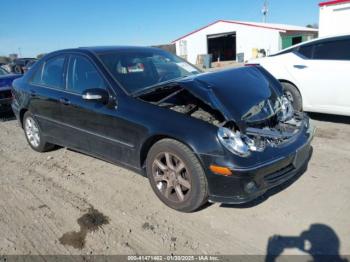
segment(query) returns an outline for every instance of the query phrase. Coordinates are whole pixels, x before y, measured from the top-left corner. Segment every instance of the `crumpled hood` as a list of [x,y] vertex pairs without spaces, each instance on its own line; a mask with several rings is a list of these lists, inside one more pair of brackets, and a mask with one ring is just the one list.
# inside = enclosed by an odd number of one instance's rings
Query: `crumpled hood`
[[261,67],[242,67],[240,68],[232,69],[215,72],[200,74],[179,80],[176,82],[192,94],[213,108],[221,112],[227,120],[232,120],[236,122],[239,127],[244,127],[250,122],[262,121],[274,115],[276,110],[280,107],[279,98],[283,94],[279,82],[270,75],[266,70]]

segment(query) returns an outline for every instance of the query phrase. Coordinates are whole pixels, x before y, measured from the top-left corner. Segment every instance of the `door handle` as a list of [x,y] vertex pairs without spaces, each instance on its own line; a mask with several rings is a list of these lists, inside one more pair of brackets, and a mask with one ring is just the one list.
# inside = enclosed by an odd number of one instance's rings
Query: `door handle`
[[70,105],[70,101],[66,98],[60,98],[59,101],[60,103],[66,105]]
[[292,67],[299,69],[304,69],[308,67],[305,65],[295,65]]

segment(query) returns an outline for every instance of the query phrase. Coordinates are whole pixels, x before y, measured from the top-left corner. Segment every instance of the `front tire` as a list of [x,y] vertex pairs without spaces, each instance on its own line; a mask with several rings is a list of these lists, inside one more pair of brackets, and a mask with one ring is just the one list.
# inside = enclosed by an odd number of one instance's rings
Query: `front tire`
[[37,122],[32,114],[28,111],[24,114],[23,121],[23,126],[25,134],[26,139],[28,143],[32,149],[38,152],[45,152],[54,149],[54,145],[47,142],[46,141],[43,135]]
[[173,139],[163,139],[153,145],[148,154],[146,162],[146,172],[153,190],[160,200],[168,206],[176,210],[184,212],[192,212],[196,210],[206,202],[208,197],[207,181],[202,167],[199,161],[192,151],[185,145]]
[[283,91],[288,100],[291,102],[294,109],[295,110],[299,112],[302,112],[302,99],[301,95],[299,91],[295,86],[291,84],[286,82],[282,82]]

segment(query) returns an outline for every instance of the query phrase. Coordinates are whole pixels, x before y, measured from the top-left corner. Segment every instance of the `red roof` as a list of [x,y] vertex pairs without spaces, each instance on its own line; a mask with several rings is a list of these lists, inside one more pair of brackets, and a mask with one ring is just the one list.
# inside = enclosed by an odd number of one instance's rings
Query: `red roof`
[[191,32],[176,39],[171,42],[173,43],[188,36],[193,34],[206,28],[219,22],[221,21],[219,20],[217,21],[216,21],[198,29]]
[[[313,29],[298,27],[294,26],[294,28],[290,28],[291,26],[276,24],[263,23],[249,22],[244,22],[229,20],[218,20],[216,21],[189,33],[174,40],[171,42],[173,43],[186,37],[204,29],[220,22],[227,23],[237,24],[242,25],[255,27],[269,29],[275,30],[283,32],[290,31],[312,31]],[[346,0],[349,1],[350,1],[350,0]]]
[[348,3],[349,2],[350,4],[350,0],[331,0],[333,1],[328,1],[319,3],[319,5],[320,7],[325,6],[340,4],[344,3]]

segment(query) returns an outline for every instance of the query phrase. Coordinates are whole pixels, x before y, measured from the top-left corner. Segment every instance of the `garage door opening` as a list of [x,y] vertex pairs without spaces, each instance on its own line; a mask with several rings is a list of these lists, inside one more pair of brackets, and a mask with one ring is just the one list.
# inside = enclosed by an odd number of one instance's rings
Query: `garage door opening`
[[282,44],[282,49],[284,49],[290,47],[290,46],[298,44],[303,42],[304,41],[308,40],[306,35],[301,34],[295,35],[285,34],[281,34]]
[[293,37],[292,40],[292,45],[294,45],[298,44],[302,42],[302,36],[296,36],[298,37]]
[[221,61],[227,61],[236,60],[236,35],[235,31],[230,33],[224,33],[220,34],[210,35],[207,36],[208,50],[208,54],[212,54],[213,63],[214,62],[218,61],[219,58],[220,60]]

